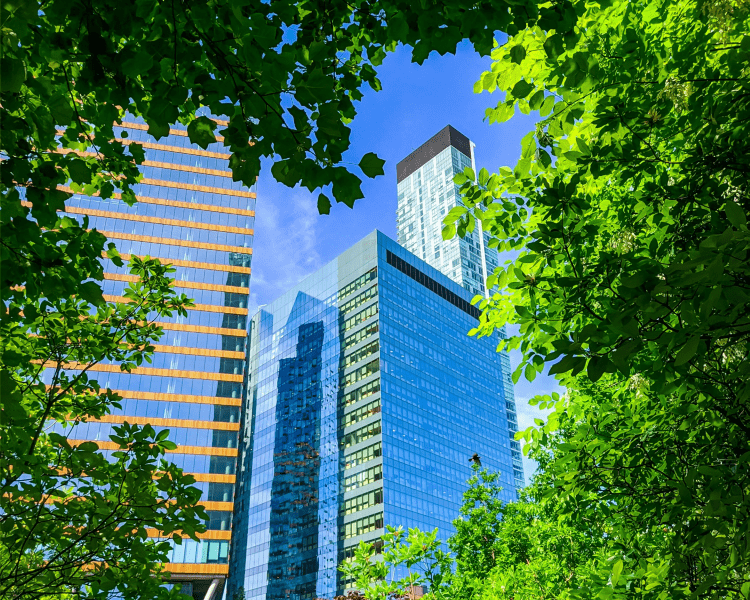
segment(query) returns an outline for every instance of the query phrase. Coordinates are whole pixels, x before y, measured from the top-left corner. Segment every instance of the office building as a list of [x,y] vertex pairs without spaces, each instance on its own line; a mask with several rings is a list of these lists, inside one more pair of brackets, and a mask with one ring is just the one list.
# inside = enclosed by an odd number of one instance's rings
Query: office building
[[263,307],[251,320],[246,401],[242,410],[228,598],[241,590],[247,600],[308,600],[333,597],[353,582],[343,581],[337,565],[351,556],[360,540],[378,543],[386,525],[438,529],[444,540],[451,534],[470,472],[470,457],[477,452],[484,466],[500,472],[506,500],[514,499],[523,476],[512,456],[508,414],[514,414],[512,402],[505,399],[510,376],[507,355],[496,353],[497,338],[468,338],[467,331],[476,325],[480,311],[470,303],[471,293],[376,230],[277,300]]
[[[453,183],[454,176],[470,166],[476,173],[473,143],[464,135],[448,125],[397,164],[397,190],[398,194],[397,223],[398,242],[408,250],[463,287],[474,295],[487,295],[486,280],[498,265],[498,250],[489,247],[489,234],[482,231],[478,220],[473,231],[462,238],[457,236],[448,240],[442,238],[443,219],[453,207],[462,205],[459,187]],[[512,436],[518,431],[512,379],[503,376],[507,418]],[[518,486],[522,487],[524,483],[520,442],[512,440],[511,447]]]
[[439,132],[397,164],[397,189],[398,195],[397,224],[398,242],[408,250],[475,295],[484,295],[487,275],[492,273],[498,264],[498,251],[488,246],[489,237],[487,233],[481,234],[479,226],[463,238],[456,237],[449,240],[442,240],[443,217],[453,208],[462,204],[457,186],[453,183],[454,176],[469,167],[475,170],[473,149],[474,145],[468,138],[449,125]]
[[[190,143],[184,126],[176,125],[158,142],[147,135],[147,124],[131,117],[114,131],[128,141],[143,145],[147,161],[141,166],[142,182],[135,186],[138,203],[130,207],[117,197],[106,199],[76,195],[67,202],[67,215],[78,218],[88,214],[90,226],[105,234],[126,260],[131,256],[149,256],[174,265],[175,290],[194,299],[195,305],[186,316],[159,321],[164,330],[152,363],[122,374],[118,364],[100,364],[91,369],[102,386],[111,388],[123,397],[122,408],[96,422],[84,423],[68,431],[70,438],[96,440],[104,451],[111,451],[115,444],[108,440],[113,427],[126,420],[132,424],[151,424],[158,431],[167,427],[178,447],[167,457],[197,479],[209,517],[208,530],[197,543],[186,538],[182,545],[174,545],[167,568],[193,597],[203,599],[210,588],[214,600],[220,599],[227,573],[240,407],[243,391],[250,268],[253,240],[255,193],[232,181],[227,152],[220,140],[203,151]],[[135,278],[126,269],[105,261],[104,295],[108,301],[120,300],[125,286]],[[148,532],[158,538],[159,531]]]

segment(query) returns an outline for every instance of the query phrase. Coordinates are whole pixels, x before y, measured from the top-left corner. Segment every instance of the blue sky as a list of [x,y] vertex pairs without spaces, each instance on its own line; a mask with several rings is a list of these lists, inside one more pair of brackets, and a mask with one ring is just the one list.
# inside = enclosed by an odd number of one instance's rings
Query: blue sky
[[[491,125],[484,120],[485,109],[496,105],[501,98],[499,94],[473,94],[473,85],[490,66],[490,57],[480,57],[469,44],[461,44],[455,55],[438,56],[434,54],[421,66],[411,63],[410,52],[402,47],[387,57],[379,70],[382,90],[377,93],[367,87],[358,108],[358,114],[351,126],[351,149],[345,158],[356,164],[364,153],[374,152],[385,161],[385,175],[374,179],[365,179],[363,186],[364,199],[357,201],[352,210],[341,204],[333,206],[330,215],[317,215],[316,196],[301,188],[291,189],[275,182],[270,174],[270,162],[265,165],[259,181],[251,293],[251,312],[260,305],[270,302],[306,276],[336,257],[375,228],[396,239],[396,163],[449,123],[476,143],[477,168],[485,167],[492,172],[503,166],[514,166],[520,154],[520,140],[534,125],[534,117],[518,114],[507,123]],[[556,381],[549,377],[538,377],[532,384],[522,378],[516,387],[520,429],[529,426],[539,414],[526,400],[534,395],[559,390]],[[511,356],[515,367],[518,357]]]

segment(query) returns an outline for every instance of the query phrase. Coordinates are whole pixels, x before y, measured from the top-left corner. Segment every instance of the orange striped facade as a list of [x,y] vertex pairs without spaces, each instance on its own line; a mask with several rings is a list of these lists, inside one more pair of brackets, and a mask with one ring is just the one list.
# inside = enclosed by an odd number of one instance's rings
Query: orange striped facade
[[[85,439],[70,438],[73,444],[93,439],[104,453],[116,450],[118,445],[107,438],[112,428],[124,423],[170,429],[170,439],[178,445],[166,457],[192,475],[203,492],[201,503],[209,513],[208,531],[199,535],[200,541],[184,540],[182,545],[175,545],[166,568],[184,583],[209,575],[226,576],[240,415],[245,373],[245,351],[256,193],[233,182],[221,136],[205,150],[190,145],[186,131],[176,126],[158,142],[147,135],[148,125],[129,121],[114,126],[124,145],[140,144],[147,157],[140,167],[142,177],[134,189],[139,203],[129,208],[117,193],[107,199],[78,196],[72,188],[62,188],[73,195],[66,205],[66,214],[73,218],[83,218],[115,244],[123,259],[152,257],[173,267],[174,291],[194,299],[186,317],[156,316],[155,321],[163,330],[151,364],[145,362],[126,374],[117,365],[101,364],[88,368],[89,376],[122,396],[122,408],[94,422],[80,424],[89,432]],[[127,303],[123,290],[138,279],[103,256],[105,301]],[[149,537],[161,537],[157,530],[147,530]],[[83,365],[69,364],[65,367],[74,371]]]

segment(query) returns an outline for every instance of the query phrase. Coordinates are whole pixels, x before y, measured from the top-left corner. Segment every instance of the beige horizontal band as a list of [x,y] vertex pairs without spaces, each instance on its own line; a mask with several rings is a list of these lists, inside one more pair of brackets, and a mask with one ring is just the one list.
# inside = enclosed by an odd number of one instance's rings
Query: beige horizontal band
[[187,221],[175,219],[168,219],[121,212],[82,208],[80,207],[66,207],[65,212],[72,214],[78,214],[93,217],[97,217],[110,218],[120,220],[156,224],[167,226],[175,226],[206,230],[249,235],[254,235],[254,229],[215,225],[194,221]]
[[[222,456],[229,457],[236,457],[237,453],[237,448],[217,448],[197,446],[179,446],[173,450],[167,450],[167,453],[185,454],[192,455]],[[97,445],[99,450],[121,450],[119,444],[109,441],[94,441]],[[71,446],[76,446],[88,441],[94,440],[68,440]]]
[[236,476],[228,474],[208,473],[186,473],[184,474],[191,475],[198,482],[221,483],[229,483],[234,484],[236,481]]
[[[196,533],[196,537],[200,539],[219,540],[231,540],[231,530],[207,530],[206,532],[200,533]],[[162,538],[167,539],[173,536],[170,535],[165,536],[157,529],[146,528],[145,530],[149,538]]]
[[166,163],[158,161],[145,160],[141,165],[146,166],[168,169],[185,172],[231,178],[233,172],[214,169],[171,163]]
[[[241,315],[248,315],[248,308],[229,307],[217,305],[196,304],[193,306],[188,308],[188,310],[217,313]],[[124,297],[107,294],[103,294],[105,301],[126,304],[130,303],[129,299]]]
[[173,146],[165,144],[120,138],[116,138],[116,141],[124,145],[139,144],[144,148],[191,155],[212,158],[222,159],[227,160],[231,157],[230,153],[223,153],[190,147]]
[[[169,200],[138,195],[137,198],[138,202],[146,204],[162,205],[167,206],[212,212],[254,217],[255,211],[200,203],[196,203],[173,200]],[[79,194],[67,186],[60,186],[56,189],[74,194]],[[113,192],[112,197],[116,199],[121,199],[121,194]],[[91,197],[98,197],[100,193],[94,193]]]
[[111,390],[116,394],[120,396],[124,399],[139,399],[160,401],[173,402],[180,402],[198,404],[218,405],[229,406],[241,406],[241,398],[232,398],[205,396],[175,394],[122,390]]
[[143,178],[138,182],[141,184],[151,185],[163,187],[196,191],[240,197],[251,198],[256,198],[256,193],[248,191],[221,188],[210,186],[203,186],[194,184],[180,183],[163,180],[147,178]]
[[99,230],[105,237],[115,239],[121,239],[133,241],[138,241],[198,249],[204,249],[249,254],[253,253],[252,248],[248,247],[240,247],[200,242],[158,237],[121,233],[116,232]]
[[199,326],[182,324],[163,322],[156,322],[155,324],[166,330],[190,332],[232,336],[237,337],[246,337],[247,333],[244,329],[218,328],[214,327]]
[[[194,282],[179,280],[173,280],[173,287],[180,288],[224,292],[243,294],[248,294],[248,288],[201,283],[202,282]],[[127,274],[104,272],[104,279],[116,281],[134,282],[141,281],[138,276]]]
[[244,359],[246,355],[242,352],[209,349],[162,345],[154,345],[155,352],[163,354],[175,354],[199,356],[203,356],[217,358]]
[[[232,178],[232,172],[223,170],[211,169],[201,167],[156,161],[145,160],[140,164],[143,166],[162,168],[184,172]],[[59,154],[74,154],[81,157],[98,157],[97,153],[86,151],[80,151],[67,148],[59,148],[54,151]]]
[[138,417],[122,415],[104,415],[98,419],[90,419],[89,422],[97,422],[119,424],[126,422],[135,425],[145,425],[199,429],[230,431],[239,431],[239,423],[209,421],[160,418]]
[[225,511],[227,510],[232,511],[233,509],[233,502],[205,501],[200,501],[196,504],[203,506],[208,510]]
[[[139,130],[148,131],[149,127],[147,124],[136,123],[124,121],[121,123],[116,123],[113,127],[120,127],[128,129],[134,129]],[[170,128],[169,131],[170,135],[175,135],[183,137],[189,137],[186,130],[174,129]],[[217,142],[223,142],[224,138],[221,136],[215,136]]]
[[[194,371],[189,371],[174,369],[166,369],[147,367],[136,367],[129,372],[121,370],[120,365],[110,364],[95,364],[91,365],[72,362],[64,363],[63,368],[73,370],[81,369],[87,367],[89,372],[99,372],[122,373],[134,375],[148,375],[166,377],[175,377],[211,381],[237,382],[241,383],[244,380],[242,375]],[[54,363],[48,363],[49,366]]]
[[[202,262],[174,259],[168,259],[156,257],[150,257],[157,259],[163,264],[167,264],[179,267],[197,268],[215,271],[230,272],[250,274],[252,268],[236,266]],[[133,255],[125,253],[120,255],[124,261],[128,261],[134,256],[141,259],[145,259],[145,255]],[[105,252],[102,255],[103,258],[108,258]]]
[[[186,575],[221,575],[228,576],[228,564],[211,564],[189,563],[163,563],[164,570],[175,575],[185,574]],[[177,582],[180,581],[180,577],[173,577],[172,580]]]

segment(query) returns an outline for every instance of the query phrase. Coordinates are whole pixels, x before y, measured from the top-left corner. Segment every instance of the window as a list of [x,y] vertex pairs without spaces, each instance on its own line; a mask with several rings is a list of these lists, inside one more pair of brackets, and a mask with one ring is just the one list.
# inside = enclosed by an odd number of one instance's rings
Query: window
[[378,489],[373,491],[360,495],[345,501],[341,511],[343,515],[347,515],[364,510],[370,507],[383,503],[383,489]]
[[346,539],[374,531],[383,527],[383,513],[377,513],[377,514],[362,518],[352,522],[345,524],[343,535],[344,539]]
[[378,442],[349,455],[344,457],[344,468],[349,469],[379,457],[382,456],[382,442]]
[[339,302],[360,288],[366,285],[377,277],[377,268],[374,268],[369,271],[344,287],[340,291],[339,289],[338,298]]
[[451,291],[391,252],[387,250],[387,262],[406,275],[440,296],[447,301],[474,318],[479,319],[481,311],[470,303]]
[[359,487],[373,483],[382,480],[383,477],[382,472],[382,465],[378,465],[376,466],[345,478],[344,483],[344,491],[350,491]]
[[371,395],[380,391],[380,379],[376,379],[344,395],[342,401],[343,406],[348,406]]

